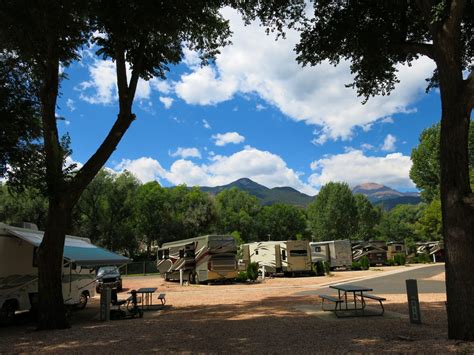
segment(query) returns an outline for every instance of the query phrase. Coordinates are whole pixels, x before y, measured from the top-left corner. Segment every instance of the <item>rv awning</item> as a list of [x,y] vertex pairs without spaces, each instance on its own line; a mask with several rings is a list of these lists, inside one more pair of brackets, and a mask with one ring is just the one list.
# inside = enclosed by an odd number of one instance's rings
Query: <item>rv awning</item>
[[[67,235],[65,241],[64,252],[63,254],[64,258],[79,265],[89,266],[110,265],[120,265],[131,262],[130,259],[94,245],[87,239]],[[44,232],[24,229],[9,226],[5,228],[9,234],[13,235],[37,247],[39,246],[42,240]]]

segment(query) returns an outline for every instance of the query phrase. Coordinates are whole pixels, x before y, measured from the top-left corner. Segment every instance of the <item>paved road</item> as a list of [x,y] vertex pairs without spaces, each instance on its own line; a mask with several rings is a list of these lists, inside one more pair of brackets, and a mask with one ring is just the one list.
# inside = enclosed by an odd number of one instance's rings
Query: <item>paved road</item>
[[[348,282],[346,283],[351,284],[369,287],[373,289],[375,294],[398,294],[407,292],[406,291],[405,279],[418,279],[418,293],[445,293],[445,281],[427,280],[422,280],[439,274],[444,271],[444,264],[434,264],[429,266],[417,269],[411,270],[408,268],[404,272],[388,275],[382,275],[379,277],[364,280]],[[327,286],[316,290],[298,292],[298,295],[311,295],[332,292]]]

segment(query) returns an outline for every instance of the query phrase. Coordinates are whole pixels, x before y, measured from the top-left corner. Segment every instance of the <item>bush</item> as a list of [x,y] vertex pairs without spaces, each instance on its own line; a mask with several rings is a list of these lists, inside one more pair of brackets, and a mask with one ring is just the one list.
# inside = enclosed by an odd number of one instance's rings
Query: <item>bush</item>
[[405,265],[406,263],[406,256],[402,254],[397,254],[394,256],[394,260],[395,264],[400,265]]
[[254,281],[258,278],[259,265],[255,262],[252,262],[248,265],[246,273],[249,280]]
[[236,281],[241,282],[246,282],[248,278],[247,276],[247,272],[245,271],[240,271],[237,276],[236,279]]
[[324,267],[324,271],[326,275],[330,275],[331,273],[331,269],[330,265],[328,261],[324,261],[323,263]]
[[362,270],[368,270],[370,266],[368,257],[367,256],[363,256],[360,260],[360,266]]
[[361,267],[360,262],[354,261],[352,263],[351,269],[354,270],[361,270]]
[[395,258],[391,258],[393,259],[387,259],[386,264],[386,265],[391,266],[395,266],[396,264]]
[[420,254],[419,254],[417,258],[419,263],[430,263],[431,261],[431,260],[430,256],[426,253],[422,253]]
[[316,276],[323,276],[325,275],[325,271],[324,264],[322,261],[317,261],[314,265],[314,270],[316,274]]

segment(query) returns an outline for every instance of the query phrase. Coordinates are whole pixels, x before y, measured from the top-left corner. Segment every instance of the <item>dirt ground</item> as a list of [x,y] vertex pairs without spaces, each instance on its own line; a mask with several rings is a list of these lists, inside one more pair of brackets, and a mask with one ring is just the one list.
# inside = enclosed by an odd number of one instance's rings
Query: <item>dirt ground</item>
[[[146,311],[143,318],[128,319],[105,322],[99,321],[99,296],[92,298],[86,309],[72,313],[70,329],[54,331],[36,331],[34,325],[26,322],[13,326],[0,328],[0,353],[17,352],[146,352],[189,353],[193,352],[208,353],[232,352],[281,353],[348,352],[358,353],[377,352],[451,352],[474,353],[474,344],[447,340],[447,322],[444,302],[446,294],[420,294],[423,325],[413,325],[409,323],[405,293],[386,295],[386,316],[378,317],[338,319],[329,312],[321,312],[317,289],[323,286],[357,278],[363,278],[395,271],[395,267],[374,269],[366,271],[335,272],[330,277],[268,278],[261,282],[249,284],[199,285],[180,286],[177,282],[166,282],[157,276],[126,277],[123,282],[124,288],[118,299],[126,298],[129,290],[144,287],[157,287],[159,293],[166,293],[167,305],[159,309]],[[443,280],[445,275],[441,273],[430,279]],[[309,290],[314,290],[315,294],[300,296]]]

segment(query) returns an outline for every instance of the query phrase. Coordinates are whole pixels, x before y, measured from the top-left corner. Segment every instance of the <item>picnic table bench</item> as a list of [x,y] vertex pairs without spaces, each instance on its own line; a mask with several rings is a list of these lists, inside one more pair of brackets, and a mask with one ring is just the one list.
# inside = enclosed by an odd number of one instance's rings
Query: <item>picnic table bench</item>
[[[386,298],[371,294],[365,293],[373,290],[367,287],[354,285],[344,285],[332,285],[328,287],[338,290],[338,295],[327,295],[323,294],[318,296],[322,299],[321,305],[322,311],[333,311],[337,317],[371,316],[382,316],[384,313],[384,309],[383,302]],[[381,309],[379,313],[366,312],[366,300],[368,299],[378,301]],[[325,309],[324,306],[325,301],[329,301],[334,303],[334,309]],[[352,294],[352,297],[348,297],[348,294]]]
[[163,305],[165,305],[166,301],[165,296],[167,295],[164,293],[160,293],[157,298],[162,304]]

